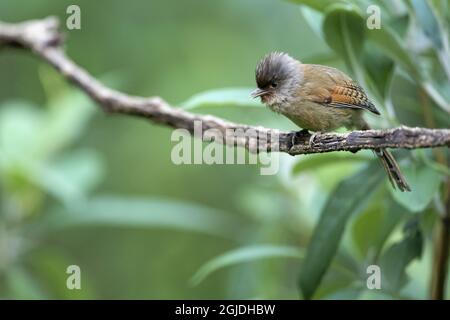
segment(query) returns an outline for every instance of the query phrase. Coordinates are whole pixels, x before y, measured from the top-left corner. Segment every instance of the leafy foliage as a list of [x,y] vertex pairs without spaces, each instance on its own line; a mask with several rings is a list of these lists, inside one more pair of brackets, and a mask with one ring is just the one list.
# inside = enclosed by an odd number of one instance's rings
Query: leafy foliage
[[383,282],[387,288],[384,288],[389,291],[398,292],[407,281],[406,268],[414,259],[420,258],[421,254],[422,254],[423,242],[421,231],[415,226],[409,226],[405,233],[405,237],[400,241],[391,245],[380,258],[380,265],[383,271]]
[[[136,121],[99,116],[92,101],[63,82],[59,75],[47,68],[39,68],[39,79],[30,79],[30,70],[1,52],[0,90],[0,297],[9,299],[169,298],[299,298],[334,299],[396,299],[425,297],[428,290],[433,226],[443,205],[443,183],[449,175],[448,149],[395,152],[413,192],[404,194],[393,190],[370,152],[321,154],[295,158],[281,157],[280,171],[276,177],[258,177],[250,166],[174,166],[169,160],[168,130]],[[431,127],[450,127],[449,3],[445,0],[373,1],[289,0],[287,4],[260,1],[256,4],[223,0],[219,17],[216,2],[200,1],[191,3],[145,2],[146,12],[170,12],[174,23],[151,19],[152,28],[143,28],[138,18],[142,9],[124,8],[118,0],[111,7],[107,33],[115,37],[104,38],[108,57],[77,44],[70,48],[76,60],[84,60],[87,70],[105,70],[123,62],[123,54],[138,42],[141,46],[127,64],[134,76],[127,78],[123,70],[119,71],[127,89],[141,95],[160,94],[181,103],[180,107],[191,111],[223,115],[231,120],[286,129],[286,121],[262,107],[261,103],[249,97],[253,84],[254,61],[270,50],[284,50],[304,62],[326,64],[343,69],[362,85],[383,116],[366,118],[374,128],[404,125]],[[83,265],[83,291],[67,291],[65,268],[72,263]],[[382,290],[367,289],[367,266],[374,264],[381,267]],[[377,5],[381,13],[381,29],[367,29],[368,5]],[[72,37],[89,43],[105,21]],[[125,36],[119,25],[111,29],[117,19],[129,19]],[[30,93],[27,100],[11,99],[10,88],[16,94]],[[82,4],[85,11],[99,10],[95,1]],[[267,19],[267,13],[277,9],[277,19]],[[1,2],[1,13],[14,11]],[[22,80],[12,86],[10,77]]]
[[[349,70],[359,82],[369,90],[369,95],[389,112],[391,122],[397,123],[396,112],[402,112],[402,122],[408,121],[401,109],[415,110],[425,114],[425,121],[416,125],[431,126],[435,123],[431,115],[432,109],[448,111],[449,102],[443,96],[449,97],[450,89],[447,82],[445,88],[435,86],[436,80],[445,76],[445,66],[449,58],[439,60],[439,53],[432,63],[440,63],[442,67],[440,73],[431,75],[426,68],[425,61],[430,64],[430,59],[423,47],[419,50],[415,47],[424,37],[429,39],[429,46],[438,51],[442,49],[442,43],[448,41],[448,31],[442,26],[447,25],[445,16],[439,14],[430,2],[417,0],[410,3],[405,2],[394,11],[381,10],[381,28],[371,30],[365,27],[365,4],[355,1],[346,1],[340,4],[331,4],[319,1],[314,4],[304,1],[295,1],[316,10],[315,15],[321,14],[323,18],[323,33],[328,45],[344,59]],[[352,210],[344,204],[334,207],[333,214],[323,211],[308,249],[308,254],[301,272],[300,285],[306,299],[313,296],[337,248]],[[425,161],[412,160],[409,164],[403,163],[402,169],[414,190],[410,193],[401,193],[389,189],[393,200],[408,211],[418,213],[422,219],[425,209],[430,207],[432,200],[438,194],[443,181],[442,172],[430,164],[430,153],[425,156]],[[413,259],[420,257],[424,241],[418,228],[405,233],[402,240],[387,248],[379,259],[387,292],[396,296],[407,281],[405,269]],[[355,221],[353,239],[358,251],[369,259],[378,258],[382,249],[381,245],[402,219],[397,213],[391,223],[383,223],[390,207],[399,210],[398,206],[388,206],[385,214],[380,207],[361,216]],[[394,96],[392,88],[393,80],[404,78],[405,74],[414,81],[414,88],[423,95],[420,102],[416,99],[413,106],[400,104],[398,99],[393,100]],[[345,201],[353,203],[337,191],[330,199],[325,208],[334,202]],[[358,195],[370,196],[373,192],[367,190],[352,195],[357,203],[365,203]],[[435,152],[439,155],[441,163],[445,158],[445,150]],[[370,238],[368,230],[376,226],[377,230]],[[317,18],[311,27],[317,31]],[[380,1],[377,8],[384,8],[385,3]],[[369,248],[375,248],[377,242],[379,248],[373,251]],[[360,180],[366,183],[367,179],[362,176]],[[362,212],[361,208],[356,208],[354,212]],[[347,180],[341,183],[344,187]],[[365,190],[361,186],[358,191]],[[324,228],[329,223],[329,229]],[[410,4],[412,10],[407,9]]]
[[267,245],[255,245],[253,246],[239,248],[223,254],[209,261],[200,268],[193,276],[191,280],[193,285],[197,285],[212,273],[222,268],[241,263],[254,261],[259,259],[276,258],[294,258],[298,259],[304,256],[301,251],[294,247]]
[[124,198],[117,196],[99,196],[72,207],[71,212],[58,211],[48,216],[43,222],[43,227],[53,229],[65,228],[77,226],[113,226],[147,228],[155,227],[206,233],[206,234],[225,237],[233,239],[236,231],[244,227],[236,221],[217,210],[185,202],[178,202],[174,200],[154,199]]
[[300,279],[300,286],[304,296],[307,300],[312,297],[320,282],[325,272],[329,266],[337,250],[348,220],[352,214],[355,214],[361,211],[373,195],[381,181],[382,176],[377,164],[372,163],[370,166],[341,182],[331,195],[321,214],[321,216],[310,242],[307,255],[303,264]]

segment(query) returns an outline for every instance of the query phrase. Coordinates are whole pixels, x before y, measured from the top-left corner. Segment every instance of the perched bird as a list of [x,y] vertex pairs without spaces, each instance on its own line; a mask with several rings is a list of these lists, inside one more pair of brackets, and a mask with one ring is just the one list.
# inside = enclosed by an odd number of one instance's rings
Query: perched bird
[[[380,113],[368,98],[363,89],[348,76],[339,70],[328,66],[309,64],[304,64],[285,53],[274,52],[265,56],[258,64],[256,68],[256,77],[257,89],[251,93],[253,98],[260,97],[262,102],[272,110],[285,116],[303,129],[319,132],[331,131],[344,126],[349,129],[368,130],[370,128],[363,118],[363,111],[369,111],[380,116]],[[375,153],[380,159],[392,185],[402,191],[410,191],[410,188],[391,153],[385,149],[376,149]]]

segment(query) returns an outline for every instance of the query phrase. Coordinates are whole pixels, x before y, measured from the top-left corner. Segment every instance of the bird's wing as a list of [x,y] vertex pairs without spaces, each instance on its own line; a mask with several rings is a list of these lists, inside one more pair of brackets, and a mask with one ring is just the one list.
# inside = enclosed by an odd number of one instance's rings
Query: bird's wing
[[[369,99],[363,89],[349,77],[339,70],[330,67],[315,65],[309,65],[310,67],[305,69],[305,73],[306,79],[313,78],[310,82],[309,95],[308,93],[309,98],[316,102],[330,107],[343,108],[365,109],[379,115],[380,113]],[[320,81],[314,80],[318,77],[321,77]],[[316,85],[320,82],[320,86]]]
[[363,89],[358,85],[352,82],[348,82],[340,85],[336,85],[330,90],[330,94],[328,98],[328,103],[325,104],[332,107],[343,108],[356,108],[365,109],[379,115],[380,113],[376,108],[373,103],[369,100]]

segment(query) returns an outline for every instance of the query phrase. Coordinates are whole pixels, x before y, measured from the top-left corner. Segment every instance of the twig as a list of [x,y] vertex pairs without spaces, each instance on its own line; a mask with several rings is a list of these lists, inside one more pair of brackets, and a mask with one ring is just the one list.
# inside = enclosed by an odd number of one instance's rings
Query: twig
[[[167,125],[172,127],[187,129],[190,133],[195,134],[195,123],[201,123],[201,138],[209,140],[207,131],[213,129],[222,133],[222,138],[218,142],[245,147],[253,152],[264,151],[275,151],[284,152],[292,155],[318,153],[337,151],[357,151],[361,149],[394,148],[404,148],[411,149],[450,146],[450,129],[435,129],[400,127],[395,129],[383,130],[354,131],[349,133],[328,133],[316,135],[313,145],[309,143],[310,134],[303,132],[294,132],[288,133],[266,128],[249,126],[230,122],[214,116],[194,114],[171,106],[160,97],[151,97],[147,98],[127,95],[106,87],[67,57],[61,46],[63,37],[58,30],[58,20],[52,16],[41,20],[32,20],[16,24],[0,23],[0,48],[6,46],[23,48],[31,51],[37,56],[51,65],[63,76],[81,89],[100,105],[105,112],[132,115],[146,118],[156,123]],[[251,131],[251,134],[239,135],[235,131]]]

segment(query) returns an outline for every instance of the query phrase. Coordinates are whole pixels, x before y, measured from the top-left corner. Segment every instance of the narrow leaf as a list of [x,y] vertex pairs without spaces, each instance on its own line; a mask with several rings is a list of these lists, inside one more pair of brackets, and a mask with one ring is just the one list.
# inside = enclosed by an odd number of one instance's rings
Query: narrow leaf
[[309,245],[306,257],[302,267],[299,284],[304,297],[307,299],[311,298],[316,290],[336,253],[347,223],[351,215],[362,211],[366,206],[375,191],[382,181],[384,173],[377,162],[373,162],[368,166],[340,183],[330,197],[324,208]]
[[394,73],[394,64],[393,60],[385,55],[380,49],[369,43],[364,53],[363,60],[364,66],[378,92],[380,96],[386,99],[390,91],[390,87],[392,82],[392,78]]
[[356,56],[361,53],[363,47],[366,27],[364,18],[357,7],[349,4],[345,5],[341,4],[337,4],[328,9],[323,24],[323,31],[326,41],[329,46],[343,57],[351,59],[352,54]]
[[18,300],[25,299],[35,300],[48,298],[38,283],[28,271],[18,266],[9,268],[6,273],[5,277],[8,288],[9,296],[10,299]]
[[428,1],[422,0],[412,0],[411,3],[418,21],[427,37],[433,44],[437,49],[441,49],[443,46],[441,32],[437,19],[432,9],[428,3]]
[[330,6],[338,2],[342,3],[346,3],[348,1],[341,0],[335,1],[337,0],[288,0],[288,1],[293,3],[307,6],[318,11],[324,11]]
[[243,247],[229,251],[209,261],[205,264],[195,273],[191,279],[192,285],[197,285],[214,272],[220,269],[242,263],[249,262],[261,259],[276,258],[290,258],[301,259],[304,255],[302,251],[294,247],[267,245],[255,245],[253,246]]
[[412,191],[410,192],[399,192],[394,190],[390,190],[395,200],[401,205],[412,212],[420,212],[424,210],[432,200],[434,196],[438,191],[439,187],[442,182],[442,177],[441,173],[430,167],[424,164],[413,165],[415,164],[402,168],[403,173],[411,187]]
[[423,241],[421,232],[417,225],[413,225],[405,230],[405,235],[404,239],[394,244],[387,249],[380,259],[380,265],[382,277],[382,289],[396,293],[405,285],[407,280],[406,267],[415,259],[420,258],[422,251]]
[[359,163],[367,160],[368,158],[362,155],[353,154],[335,153],[322,153],[324,154],[310,155],[307,157],[302,158],[294,165],[291,172],[295,175],[305,172],[305,171],[323,167],[329,165],[334,165],[339,162],[354,162]]
[[82,205],[75,207],[69,212],[61,211],[52,213],[44,223],[47,228],[58,229],[65,227],[82,226],[106,226],[152,228],[168,228],[187,231],[204,233],[234,239],[236,239],[237,230],[243,226],[241,222],[218,210],[194,204],[174,200],[170,200],[141,198],[129,198],[110,196],[101,196],[93,199]]
[[314,32],[315,34],[321,38],[325,37],[324,36],[322,30],[322,26],[324,17],[323,14],[307,6],[302,6],[300,9],[302,15],[307,23]]
[[368,30],[366,33],[367,39],[378,47],[406,71],[412,76],[417,79],[420,79],[421,75],[420,71],[416,63],[409,52],[402,44],[402,41],[387,25],[380,29]]

